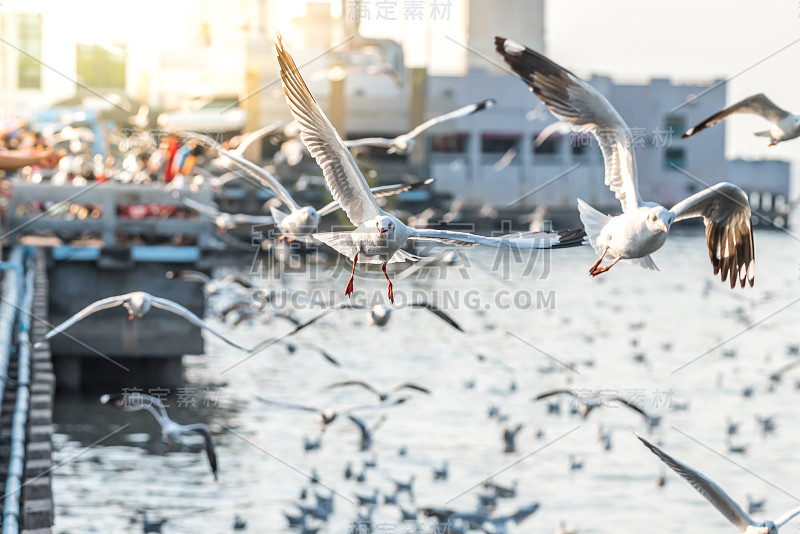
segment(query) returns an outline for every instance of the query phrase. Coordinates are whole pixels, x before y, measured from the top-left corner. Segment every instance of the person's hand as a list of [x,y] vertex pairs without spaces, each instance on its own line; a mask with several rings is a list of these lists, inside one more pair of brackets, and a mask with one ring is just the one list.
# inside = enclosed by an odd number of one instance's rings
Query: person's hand
[[63,155],[64,154],[59,153],[55,153],[52,148],[47,148],[42,151],[38,154],[39,160],[38,164],[42,167],[49,169],[55,168],[58,164]]

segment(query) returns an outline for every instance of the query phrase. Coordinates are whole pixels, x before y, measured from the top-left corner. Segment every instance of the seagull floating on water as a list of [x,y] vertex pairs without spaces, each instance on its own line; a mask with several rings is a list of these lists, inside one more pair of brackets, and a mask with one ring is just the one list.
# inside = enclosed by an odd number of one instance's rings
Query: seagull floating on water
[[[701,216],[705,222],[708,248],[715,275],[720,272],[723,282],[730,276],[731,287],[735,287],[737,278],[743,288],[747,280],[752,287],[754,279],[754,251],[750,209],[747,195],[741,188],[729,183],[718,183],[685,199],[668,210],[655,203],[645,202],[639,197],[637,169],[631,131],[618,113],[603,95],[583,80],[539,53],[511,40],[495,37],[496,49],[515,72],[524,80],[555,116],[579,131],[592,133],[597,139],[603,153],[605,164],[605,181],[622,205],[623,214],[613,217],[604,215],[578,198],[580,216],[593,247],[600,256],[590,269],[590,275],[595,276],[607,271],[620,260],[629,260],[647,269],[658,270],[650,255],[665,243],[673,222]],[[601,267],[601,263],[606,256],[614,262]]]

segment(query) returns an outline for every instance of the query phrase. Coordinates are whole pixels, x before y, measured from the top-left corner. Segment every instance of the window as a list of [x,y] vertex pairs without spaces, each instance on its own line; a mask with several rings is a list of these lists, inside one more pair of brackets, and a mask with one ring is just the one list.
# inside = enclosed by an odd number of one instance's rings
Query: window
[[77,69],[78,80],[85,85],[94,89],[125,89],[126,51],[125,45],[98,44],[94,45],[77,44]]
[[550,154],[558,154],[558,146],[562,139],[561,135],[557,134],[553,134],[548,137],[538,146],[536,146],[535,141],[539,134],[537,134],[534,138],[533,150],[535,154],[543,154],[541,155]]
[[676,170],[672,165],[683,168],[686,166],[685,161],[685,154],[683,149],[674,148],[670,148],[665,150],[665,154],[664,163],[665,167],[669,170]]
[[41,65],[38,60],[42,53],[42,24],[41,15],[33,14],[19,14],[18,18],[19,46],[26,54],[18,54],[18,88],[23,89],[41,89]]
[[500,134],[484,134],[482,137],[482,152],[488,154],[504,154],[509,150],[517,146],[519,142],[520,136],[516,135]]
[[469,134],[435,134],[430,136],[431,142],[431,153],[465,153],[469,137]]
[[665,133],[667,135],[669,135],[670,131],[673,136],[679,136],[683,134],[686,130],[686,126],[685,117],[682,115],[670,115],[666,117],[664,125]]

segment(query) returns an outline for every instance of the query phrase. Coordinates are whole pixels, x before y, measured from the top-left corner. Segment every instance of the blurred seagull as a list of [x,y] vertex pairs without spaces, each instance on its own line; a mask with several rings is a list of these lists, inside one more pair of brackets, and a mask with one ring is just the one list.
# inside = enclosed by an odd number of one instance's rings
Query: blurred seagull
[[272,225],[275,219],[271,216],[252,215],[239,213],[234,214],[223,212],[214,206],[178,195],[182,203],[189,208],[193,209],[198,213],[212,220],[217,227],[220,233],[224,233],[240,225]]
[[175,422],[170,419],[162,402],[159,398],[144,394],[131,394],[127,395],[117,394],[112,395],[106,394],[100,397],[101,404],[119,406],[125,411],[135,411],[146,410],[152,414],[161,427],[163,442],[169,445],[182,442],[182,436],[192,434],[199,434],[204,438],[205,448],[213,475],[216,481],[218,471],[214,440],[210,431],[206,425],[201,423],[182,425]]
[[360,432],[360,443],[359,445],[360,451],[367,451],[371,448],[373,441],[373,434],[382,426],[386,419],[385,415],[378,419],[373,425],[368,427],[366,423],[352,415],[348,415],[348,419],[358,427]]
[[99,311],[116,307],[122,306],[129,312],[129,319],[133,321],[134,317],[141,318],[153,308],[165,310],[182,317],[196,326],[207,331],[231,346],[243,351],[249,350],[235,343],[213,329],[196,315],[181,305],[170,300],[154,296],[145,292],[138,291],[110,297],[96,301],[83,309],[70,318],[48,332],[42,340],[34,345],[35,349],[41,346],[44,342],[66,330],[79,321]]
[[730,115],[742,113],[759,115],[773,124],[770,129],[754,133],[757,136],[770,138],[769,146],[773,146],[783,141],[791,140],[800,136],[800,115],[794,115],[782,109],[776,105],[767,97],[763,94],[757,94],[744,99],[716,113],[688,130],[682,136],[682,140],[722,121]]
[[386,402],[390,397],[399,392],[407,389],[417,391],[426,394],[431,394],[431,391],[419,385],[411,383],[404,383],[394,387],[385,392],[381,392],[366,382],[357,380],[353,380],[349,381],[340,382],[329,385],[327,389],[334,389],[343,387],[358,386],[367,390],[375,395],[379,402]]
[[578,413],[582,415],[584,419],[595,409],[604,406],[611,406],[613,402],[618,402],[643,416],[650,427],[656,427],[660,422],[660,417],[647,414],[644,410],[634,403],[622,397],[616,396],[604,396],[596,398],[587,398],[571,390],[565,389],[558,389],[540,394],[532,399],[534,401],[539,401],[553,396],[565,394],[573,397],[579,404],[578,409]]
[[209,294],[217,294],[222,288],[233,284],[237,284],[243,288],[248,289],[253,289],[254,287],[252,283],[244,278],[234,274],[230,274],[218,280],[215,280],[205,273],[194,270],[183,270],[179,271],[167,271],[164,276],[168,279],[172,279],[203,284],[205,292]]
[[383,402],[375,405],[367,405],[357,406],[341,410],[323,409],[325,410],[298,404],[275,401],[262,397],[256,394],[254,398],[265,404],[276,407],[287,409],[298,410],[320,414],[318,420],[324,430],[327,426],[333,422],[340,416],[350,415],[352,412],[357,411],[384,408],[390,407],[405,403],[411,397],[402,397],[392,401]]
[[[290,210],[289,214],[271,206],[272,220],[282,232],[281,240],[287,238],[291,240],[300,238],[305,239],[316,231],[321,217],[335,211],[340,208],[339,202],[335,200],[318,210],[310,206],[301,207],[277,178],[263,168],[253,163],[242,156],[225,149],[209,136],[186,131],[185,136],[215,150],[226,157],[243,170],[258,181],[260,185],[268,188],[274,191],[280,201]],[[376,197],[394,195],[430,184],[434,179],[419,182],[377,187],[371,190]]]
[[357,262],[381,264],[388,284],[388,298],[393,302],[392,284],[385,267],[389,262],[416,261],[417,257],[401,249],[408,239],[434,240],[456,245],[484,244],[496,247],[511,246],[534,249],[551,248],[571,239],[574,245],[582,244],[583,236],[574,232],[562,234],[554,233],[523,234],[493,238],[458,232],[435,230],[419,230],[408,227],[395,217],[382,210],[377,203],[354,159],[306,86],[291,56],[285,49],[279,34],[276,46],[285,95],[291,111],[301,130],[301,138],[323,171],[328,186],[335,200],[339,202],[356,229],[351,232],[336,232],[313,235],[353,261],[353,269],[345,291],[346,296],[352,295]]
[[[608,270],[621,259],[630,260],[647,269],[658,269],[649,255],[665,244],[672,222],[703,216],[706,229],[708,248],[715,275],[720,272],[723,282],[730,276],[731,288],[735,287],[737,278],[743,288],[747,280],[753,286],[754,274],[754,254],[751,215],[747,194],[731,183],[719,183],[695,194],[679,203],[669,210],[657,204],[642,201],[639,195],[636,160],[632,149],[634,145],[631,132],[623,120],[603,95],[590,85],[544,56],[516,42],[496,36],[496,49],[511,67],[560,120],[567,122],[576,130],[590,132],[597,138],[605,160],[605,181],[622,204],[623,214],[614,217],[606,216],[578,199],[579,211],[591,244],[600,256],[590,269],[590,275],[596,276]],[[613,262],[600,268],[600,263],[607,255]]]
[[[396,153],[404,154],[411,151],[416,137],[437,124],[471,115],[477,112],[493,107],[496,102],[492,99],[487,99],[474,104],[467,105],[445,114],[433,118],[423,123],[407,133],[392,139],[377,137],[343,141],[344,147],[351,148],[365,146],[371,146],[384,147],[388,148],[388,153]],[[303,124],[300,129],[303,130]]]
[[735,526],[742,532],[746,534],[777,534],[779,529],[800,513],[800,505],[774,521],[755,522],[742,508],[715,483],[697,471],[673,458],[638,434],[635,435],[668,466],[688,482]]

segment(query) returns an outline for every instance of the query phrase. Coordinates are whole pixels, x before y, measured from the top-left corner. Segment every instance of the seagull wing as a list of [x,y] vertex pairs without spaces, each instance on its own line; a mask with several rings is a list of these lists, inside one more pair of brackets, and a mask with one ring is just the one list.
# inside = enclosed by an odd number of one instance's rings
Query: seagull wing
[[617,396],[613,396],[608,399],[610,401],[617,401],[642,415],[646,420],[650,420],[651,418],[648,413],[645,412],[641,407],[634,403],[628,400]]
[[276,44],[277,54],[286,98],[293,116],[297,120],[301,133],[301,139],[322,170],[327,184],[335,200],[339,202],[352,223],[357,226],[367,220],[375,218],[383,214],[371,192],[353,157],[313,97],[301,76],[291,56],[285,48],[279,35]]
[[488,109],[494,106],[496,102],[492,99],[487,99],[477,103],[467,105],[450,112],[430,119],[424,122],[403,136],[411,140],[426,130],[438,124],[451,120],[467,116],[485,109]]
[[631,131],[618,113],[603,95],[589,84],[537,52],[518,43],[496,36],[495,41],[496,49],[515,73],[519,75],[557,118],[569,124],[577,131],[592,133],[597,139],[605,160],[605,182],[612,190],[626,212],[643,204],[638,192],[636,160],[633,151],[633,141]]
[[333,389],[341,387],[358,386],[363,388],[371,392],[376,395],[379,395],[379,393],[374,387],[367,383],[363,381],[356,380],[347,381],[339,382],[329,385],[327,389]]
[[217,459],[215,449],[215,445],[213,437],[210,431],[206,425],[198,423],[196,424],[185,425],[183,430],[187,432],[194,432],[199,434],[204,437],[206,451],[211,469],[216,481],[218,477],[217,472]]
[[797,507],[781,516],[777,519],[774,522],[778,528],[780,528],[793,518],[799,514],[800,514],[800,506]]
[[177,279],[184,281],[198,282],[205,285],[212,282],[212,279],[206,274],[202,272],[193,270],[183,270],[181,271],[171,271],[167,273],[167,278]]
[[217,217],[223,213],[220,210],[213,206],[194,200],[190,198],[186,198],[180,195],[180,199],[181,203],[199,213],[208,217],[213,218]]
[[394,141],[395,140],[381,137],[373,137],[369,138],[365,138],[352,140],[342,141],[346,148],[351,148],[365,146],[390,147],[394,145]]
[[255,398],[261,402],[268,405],[288,409],[299,410],[308,412],[321,413],[319,409],[302,405],[291,403],[282,402],[270,400],[255,394]]
[[184,318],[194,325],[207,331],[231,346],[243,351],[248,352],[249,349],[243,347],[235,343],[216,331],[196,315],[186,308],[181,305],[170,300],[157,297],[152,297],[152,306],[171,312]]
[[740,188],[732,184],[722,182],[695,194],[672,207],[670,211],[675,214],[677,221],[697,217],[703,217],[706,228],[707,244],[715,275],[721,271],[721,278],[724,282],[729,275],[731,288],[735,287],[738,278],[742,288],[748,280],[751,287],[754,283],[754,244],[751,220],[751,214],[747,194]]
[[335,366],[341,366],[338,360],[337,360],[322,348],[318,346],[311,343],[300,343],[295,346],[313,350],[320,354],[324,358],[330,363]]
[[128,299],[128,295],[114,296],[99,300],[89,305],[80,311],[48,332],[42,340],[47,340],[66,330],[79,321],[92,314],[99,311],[119,306],[123,304]]
[[427,302],[422,301],[422,302],[411,303],[410,306],[417,308],[423,308],[428,310],[448,324],[454,328],[459,331],[464,332],[461,326],[453,319],[436,306]]
[[673,458],[638,434],[635,435],[668,466],[688,482],[733,524],[743,533],[749,525],[755,525],[754,521],[750,518],[738,504],[734,501],[715,483],[697,471]]
[[277,121],[254,131],[248,134],[241,140],[239,144],[231,153],[241,157],[249,146],[260,139],[277,131],[283,127],[284,123],[280,121]]
[[[431,178],[430,179],[407,184],[396,184],[371,188],[371,191],[375,199],[395,195],[431,184],[435,180]],[[333,201],[318,211],[319,216],[323,216],[340,208],[339,201]]]
[[[507,247],[523,249],[545,249],[552,248],[562,243],[561,238],[571,236],[571,232],[529,232],[493,237],[482,236],[474,234],[444,230],[408,228],[410,232],[409,239],[426,240],[432,240],[447,244],[459,246],[469,246],[478,244],[495,247]],[[581,238],[576,244],[582,244]]]
[[565,394],[569,395],[577,399],[582,402],[582,400],[579,395],[572,391],[567,389],[558,389],[550,391],[538,395],[531,400],[536,401],[542,400],[549,397],[558,395]]
[[749,97],[726,108],[709,117],[697,125],[686,131],[681,138],[687,138],[699,132],[720,122],[732,114],[743,113],[759,115],[771,122],[776,123],[790,114],[776,105],[763,94],[758,94]]
[[208,136],[191,132],[182,133],[186,138],[195,140],[225,156],[248,174],[257,180],[260,185],[271,189],[278,195],[283,203],[292,210],[300,209],[299,205],[276,177],[261,167],[255,164],[243,157],[225,149],[218,143]]
[[534,142],[535,147],[539,147],[552,136],[556,134],[565,135],[571,132],[572,128],[569,124],[563,121],[556,121],[545,127],[537,136]]
[[431,391],[428,389],[413,383],[404,383],[392,388],[391,392],[394,393],[406,389],[414,390],[426,394],[431,394]]

